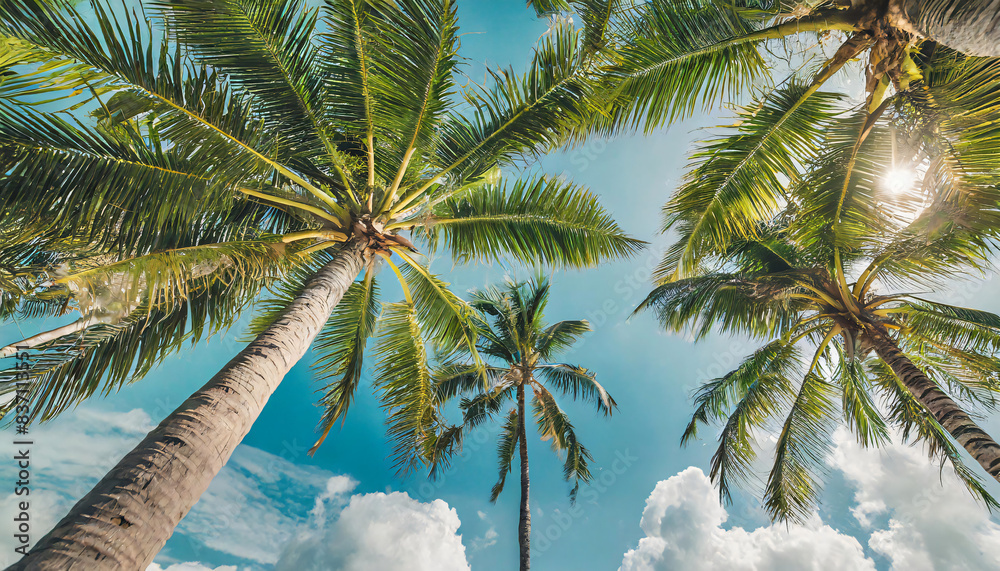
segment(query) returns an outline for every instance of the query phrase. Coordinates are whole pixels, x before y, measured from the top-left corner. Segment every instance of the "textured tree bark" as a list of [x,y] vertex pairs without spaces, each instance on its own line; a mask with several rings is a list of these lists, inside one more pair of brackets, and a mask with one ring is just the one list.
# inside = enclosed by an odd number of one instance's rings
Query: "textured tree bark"
[[7,570],[32,570],[143,571],[153,560],[182,518],[187,514],[251,428],[268,399],[288,371],[301,358],[364,264],[364,247],[351,241],[330,262],[309,279],[303,292],[289,306],[283,315],[228,363],[205,386],[190,397],[114,467],[29,553]]
[[885,330],[879,327],[874,327],[869,331],[869,336],[876,352],[881,359],[890,366],[896,375],[915,398],[927,408],[938,422],[951,434],[986,471],[992,477],[1000,482],[1000,445],[974,422],[964,410],[932,381],[901,352],[898,346]]
[[524,384],[518,386],[517,393],[519,442],[521,475],[521,497],[518,535],[520,554],[520,571],[528,571],[530,567],[530,531],[529,486],[528,457],[526,439],[525,416],[525,395]]
[[980,56],[1000,56],[1000,0],[889,0],[889,15],[894,25],[923,37],[927,38],[966,54]]

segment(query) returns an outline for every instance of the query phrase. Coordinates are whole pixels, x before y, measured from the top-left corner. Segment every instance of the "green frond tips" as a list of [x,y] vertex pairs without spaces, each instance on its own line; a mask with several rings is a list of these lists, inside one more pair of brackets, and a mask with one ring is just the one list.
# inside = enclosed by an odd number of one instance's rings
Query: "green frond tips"
[[387,416],[387,437],[392,442],[394,467],[401,474],[409,473],[422,466],[434,441],[434,436],[444,424],[437,407],[437,401],[425,346],[426,337],[419,324],[416,309],[408,303],[383,304],[383,313],[378,326],[377,339],[374,355],[376,361],[375,384]]
[[498,482],[491,488],[490,501],[494,504],[504,489],[507,475],[510,473],[514,457],[517,451],[520,436],[518,414],[517,410],[511,409],[502,427],[497,447],[499,472]]
[[466,94],[466,102],[474,109],[471,117],[452,115],[442,125],[441,139],[437,151],[437,164],[442,165],[438,176],[449,175],[463,184],[481,178],[498,165],[512,164],[520,158],[549,150],[561,142],[591,111],[590,95],[594,85],[587,75],[588,55],[581,49],[578,32],[567,26],[558,26],[541,39],[526,73],[520,76],[510,69],[489,70],[493,84],[487,87],[476,86]]
[[769,422],[794,396],[790,377],[800,365],[800,354],[795,347],[776,340],[762,348],[749,357],[735,370],[722,377],[704,383],[695,395],[697,408],[681,439],[682,446],[697,436],[698,424],[727,419],[719,436],[719,446],[712,458],[710,476],[719,486],[720,501],[730,504],[733,486],[747,486],[754,480],[752,464],[756,458],[756,433],[767,428]]
[[532,181],[519,180],[512,185],[485,185],[447,200],[435,207],[430,221],[423,230],[434,249],[441,243],[459,260],[491,260],[510,256],[528,265],[541,264],[559,267],[591,267],[604,260],[625,258],[634,255],[645,243],[628,237],[598,203],[595,196],[576,186],[545,178],[538,178]]
[[380,307],[377,285],[373,276],[367,276],[363,281],[352,284],[317,338],[313,349],[318,355],[313,367],[318,381],[327,383],[321,390],[320,404],[324,411],[319,427],[320,437],[308,453],[314,454],[336,422],[345,418],[362,378],[364,353],[368,339],[374,334]]
[[566,458],[563,469],[564,480],[574,482],[570,492],[571,502],[575,502],[580,482],[589,482],[592,477],[588,464],[592,457],[588,450],[580,444],[568,416],[563,412],[549,392],[543,388],[535,391],[532,401],[533,413],[536,419],[538,431],[542,436],[542,440],[551,440],[552,449],[557,452],[566,452]]
[[837,388],[813,373],[805,378],[793,403],[778,439],[774,462],[764,495],[764,506],[773,519],[782,520],[802,521],[812,512],[820,490],[820,485],[815,475],[825,470],[825,458],[831,446],[830,435],[833,429],[836,410],[834,402]]
[[738,368],[719,378],[706,381],[694,394],[695,411],[681,439],[681,444],[686,445],[691,439],[697,438],[697,426],[729,418],[731,423],[736,422],[737,432],[742,436],[749,436],[752,428],[761,427],[780,404],[791,396],[789,378],[801,364],[801,353],[796,347],[779,340],[769,343],[744,360]]
[[738,115],[738,126],[732,133],[705,141],[693,156],[694,166],[688,173],[685,182],[664,207],[664,232],[675,229],[680,235],[678,245],[670,250],[657,272],[659,278],[689,276],[706,256],[723,254],[734,240],[755,236],[761,223],[772,219],[788,201],[787,185],[796,183],[801,176],[803,167],[820,153],[823,132],[833,125],[840,95],[810,92],[806,86],[793,82],[743,110]]
[[889,430],[871,394],[873,387],[860,359],[848,359],[838,345],[838,368],[834,375],[834,380],[839,384],[842,398],[842,411],[843,417],[861,445],[865,447],[877,447],[887,444],[890,439]]
[[739,14],[721,3],[710,0],[687,0],[680,2],[666,1],[647,2],[641,16],[626,21],[628,43],[621,48],[615,65],[608,70],[613,97],[608,102],[607,115],[598,118],[592,128],[603,135],[642,128],[647,132],[689,116],[700,106],[707,107],[727,97],[731,99],[758,77],[767,77],[766,66],[756,44],[766,38],[754,38],[758,23]]

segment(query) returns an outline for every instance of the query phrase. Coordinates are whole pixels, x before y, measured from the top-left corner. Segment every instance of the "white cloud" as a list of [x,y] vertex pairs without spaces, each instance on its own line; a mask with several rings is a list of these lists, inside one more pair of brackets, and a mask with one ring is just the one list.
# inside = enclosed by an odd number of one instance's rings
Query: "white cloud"
[[353,496],[337,521],[323,529],[304,534],[287,545],[276,567],[276,571],[317,571],[333,569],[340,571],[365,571],[375,569],[382,571],[469,571],[465,548],[457,531],[461,524],[456,511],[441,500],[424,503],[412,499],[405,493],[396,492],[391,494],[377,493]]
[[836,447],[830,461],[856,488],[855,498],[857,505],[851,511],[862,526],[873,528],[875,516],[888,516],[888,529],[874,529],[868,542],[869,548],[890,560],[893,570],[917,571],[946,570],[991,570],[1000,568],[1000,525],[991,520],[986,509],[977,503],[948,466],[941,472],[920,447],[893,444],[880,451],[864,450],[846,430],[840,429],[834,435]]
[[327,503],[332,504],[332,507],[338,508],[342,508],[349,493],[357,487],[358,482],[349,476],[332,476],[327,482],[325,491],[316,497],[313,509],[310,513],[314,525],[318,527],[323,527],[326,523]]
[[[250,446],[240,446],[174,534],[188,540],[189,557],[173,558],[165,551],[147,571],[238,571],[236,566],[213,567],[202,562],[177,562],[181,559],[218,560],[218,553],[202,553],[205,548],[232,556],[234,560],[269,566],[277,563],[280,557],[297,556],[321,569],[385,569],[468,571],[464,546],[457,532],[460,522],[456,512],[441,500],[423,504],[403,494],[350,495],[359,483],[351,477],[293,463],[307,449],[288,442],[280,457]],[[68,412],[55,421],[33,430],[31,510],[32,540],[40,537],[127,452],[153,427],[149,415],[139,409],[126,412],[100,411],[84,408]],[[16,560],[11,518],[0,521],[0,565],[7,566]],[[12,482],[11,463],[0,465],[0,472]],[[331,545],[317,545],[328,537],[340,538]],[[11,494],[6,505],[16,505]]]
[[253,447],[240,446],[176,531],[192,541],[217,551],[263,564],[275,564],[284,545],[294,537],[297,529],[308,523],[310,510],[314,508],[314,498],[327,494],[328,481],[332,478],[351,479],[318,468],[294,464],[288,460]]
[[482,511],[477,511],[477,515],[481,521],[490,525],[483,536],[475,537],[470,544],[470,548],[473,553],[483,550],[496,544],[498,540],[499,535],[494,525],[486,513]]
[[[105,412],[82,408],[67,413],[54,422],[33,426],[30,437],[34,444],[30,446],[31,478],[30,497],[17,498],[12,494],[7,497],[4,505],[15,506],[20,501],[28,499],[31,522],[30,536],[32,544],[50,530],[72,505],[84,494],[128,451],[152,428],[150,416],[140,409],[124,412]],[[8,517],[0,520],[0,566],[5,567],[21,557],[14,552],[13,523]],[[15,464],[3,463],[0,467],[0,478],[9,482],[16,480]]]
[[721,527],[728,517],[726,510],[719,504],[717,493],[707,476],[698,468],[691,466],[673,477],[659,482],[647,500],[640,525],[645,535],[636,548],[625,553],[620,571],[663,571],[681,569],[692,571],[724,569],[728,571],[875,570],[874,562],[864,556],[862,546],[855,538],[841,534],[815,517],[805,525],[773,525],[749,531],[737,527],[726,530]]

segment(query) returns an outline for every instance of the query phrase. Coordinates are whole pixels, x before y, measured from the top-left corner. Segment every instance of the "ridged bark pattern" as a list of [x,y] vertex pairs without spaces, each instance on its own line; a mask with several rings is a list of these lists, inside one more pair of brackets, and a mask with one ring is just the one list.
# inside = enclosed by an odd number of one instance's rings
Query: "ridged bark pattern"
[[530,531],[531,527],[529,501],[529,473],[528,456],[526,440],[525,411],[525,390],[523,384],[518,386],[517,393],[519,442],[521,477],[521,491],[520,514],[518,533],[520,560],[520,571],[528,571],[530,567]]
[[183,403],[115,466],[27,555],[7,570],[143,571],[151,563],[179,523],[197,501],[243,439],[284,376],[304,354],[365,263],[363,246],[352,242],[344,246],[333,260],[309,279],[304,290],[274,324],[256,338],[206,384]]
[[1000,481],[1000,447],[991,436],[981,429],[957,403],[931,380],[903,354],[895,342],[887,333],[879,328],[873,328],[869,335],[877,354],[892,370],[914,397],[928,409],[934,417],[968,452],[992,477]]
[[890,5],[890,15],[894,24],[902,28],[966,54],[980,56],[1000,56],[1000,0],[891,0]]

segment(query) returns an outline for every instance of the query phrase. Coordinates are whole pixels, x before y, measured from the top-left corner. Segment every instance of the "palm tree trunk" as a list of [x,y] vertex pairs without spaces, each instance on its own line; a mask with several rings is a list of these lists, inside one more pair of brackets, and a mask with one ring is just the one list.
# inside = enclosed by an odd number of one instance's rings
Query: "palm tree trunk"
[[968,414],[903,354],[896,343],[881,326],[870,328],[869,335],[877,354],[894,372],[908,390],[934,417],[968,452],[986,471],[990,476],[1000,481],[1000,446],[970,418]]
[[988,56],[1000,56],[1000,0],[891,0],[889,4],[889,17],[896,26],[969,55]]
[[26,556],[7,570],[88,570],[142,571],[151,563],[177,525],[198,500],[247,433],[283,377],[303,355],[364,264],[364,246],[349,241],[332,260],[309,279],[303,292],[292,302],[280,318],[236,356],[201,389],[184,402],[111,470]]
[[520,571],[528,571],[530,567],[530,532],[529,489],[528,457],[526,440],[525,417],[525,403],[524,384],[518,386],[517,393],[519,441],[521,476],[521,493],[520,516],[518,534],[520,553]]

